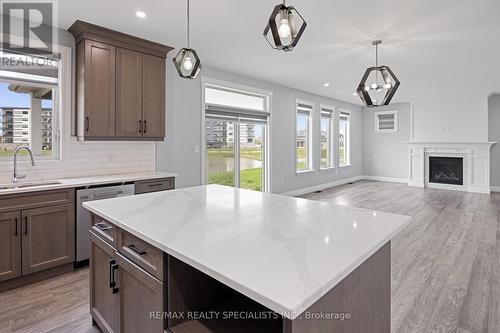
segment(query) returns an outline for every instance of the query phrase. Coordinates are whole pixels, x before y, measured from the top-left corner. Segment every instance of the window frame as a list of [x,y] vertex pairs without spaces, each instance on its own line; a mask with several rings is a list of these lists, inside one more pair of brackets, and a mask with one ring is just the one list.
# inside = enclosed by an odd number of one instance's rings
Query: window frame
[[[388,110],[386,111],[375,111],[374,114],[374,129],[375,133],[397,133],[399,130],[399,112],[396,110]],[[387,115],[389,114],[394,116],[394,128],[392,129],[380,129],[379,126],[380,122],[379,121],[379,115]]]
[[[352,165],[351,156],[351,128],[352,114],[350,110],[340,109],[338,115],[338,133],[337,137],[338,145],[337,143],[338,157],[338,163],[339,167],[347,167]],[[347,130],[347,134],[345,138],[344,147],[345,163],[341,165],[340,158],[340,129],[341,119],[343,115],[347,117],[348,123]]]
[[[73,94],[72,73],[73,60],[71,47],[55,44],[54,43],[53,48],[54,53],[60,54],[59,79],[58,89],[55,90],[58,97],[54,99],[53,108],[53,126],[52,130],[53,134],[53,150],[57,145],[58,154],[53,154],[49,156],[36,155],[35,158],[38,167],[53,167],[62,163],[69,158],[70,152],[70,147],[73,141],[77,141],[72,136],[72,120],[74,116],[74,102],[72,98]],[[0,157],[0,165],[5,164],[11,164],[13,157],[11,156]],[[29,162],[23,159],[17,162],[21,164]],[[31,83],[34,85],[39,83]],[[24,80],[22,83],[26,83]]]
[[[314,102],[298,99],[296,99],[295,107],[295,111],[294,146],[294,157],[295,170],[296,174],[306,173],[314,171],[313,158],[314,153],[313,150],[314,149],[313,142],[313,127],[315,108],[315,104]],[[298,110],[300,104],[307,106],[311,108],[310,113],[308,117],[307,130],[307,141],[306,160],[306,164],[307,168],[300,170],[297,167],[298,162],[297,147],[297,119],[299,114]]]
[[[319,170],[326,170],[330,169],[335,168],[335,135],[336,131],[335,126],[335,106],[320,104],[319,121],[320,121],[319,132]],[[328,165],[323,167],[321,164],[321,143],[322,135],[321,122],[323,118],[329,119],[329,138],[328,147],[329,153],[328,157],[329,161],[328,160]],[[326,112],[330,112],[330,118],[323,117],[323,109]]]
[[[264,111],[251,110],[243,108],[231,107],[236,110],[247,111],[252,111],[256,114],[267,115],[267,126],[265,126],[264,135],[265,146],[263,154],[263,166],[266,171],[263,176],[263,192],[268,193],[272,193],[272,166],[270,162],[270,156],[272,144],[271,139],[273,113],[272,111],[273,101],[273,91],[261,89],[237,83],[222,80],[206,76],[201,76],[201,115],[202,119],[201,124],[201,135],[200,139],[202,159],[201,160],[201,178],[202,184],[207,184],[206,155],[207,157],[206,140],[206,110],[207,106],[205,94],[205,88],[208,87],[254,96],[264,97]],[[234,128],[239,131],[239,120],[238,125]]]

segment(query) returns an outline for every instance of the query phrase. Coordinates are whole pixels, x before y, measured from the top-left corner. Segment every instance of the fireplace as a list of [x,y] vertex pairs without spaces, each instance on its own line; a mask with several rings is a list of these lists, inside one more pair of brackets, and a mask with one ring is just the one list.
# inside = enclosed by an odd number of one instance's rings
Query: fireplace
[[436,183],[456,185],[463,185],[463,157],[441,157],[429,156],[429,183]]

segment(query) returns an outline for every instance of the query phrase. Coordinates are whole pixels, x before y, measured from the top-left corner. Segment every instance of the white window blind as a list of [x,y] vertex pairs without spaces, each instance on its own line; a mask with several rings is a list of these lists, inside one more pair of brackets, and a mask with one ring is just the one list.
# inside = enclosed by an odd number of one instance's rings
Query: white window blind
[[375,132],[384,133],[394,133],[398,131],[398,118],[397,111],[382,111],[374,113],[375,121]]

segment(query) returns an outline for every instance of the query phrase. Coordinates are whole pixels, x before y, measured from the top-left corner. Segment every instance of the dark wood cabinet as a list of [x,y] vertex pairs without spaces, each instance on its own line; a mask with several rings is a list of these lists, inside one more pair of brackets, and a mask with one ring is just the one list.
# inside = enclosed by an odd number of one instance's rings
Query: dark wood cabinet
[[141,137],[143,132],[143,58],[141,53],[121,48],[117,48],[116,65],[117,76],[116,85],[116,103],[118,112],[116,112],[116,136],[121,137]]
[[165,78],[165,59],[156,56],[144,55],[143,58],[143,109],[143,136],[150,138],[161,138],[165,137],[165,93],[166,89]]
[[75,189],[59,189],[55,190],[13,194],[0,196],[0,292],[38,281],[73,270],[75,256],[75,205],[74,201]]
[[[103,332],[111,333],[115,332],[130,333],[140,332],[163,333],[166,322],[162,319],[151,318],[150,313],[155,312],[163,312],[165,308],[165,292],[164,283],[139,266],[136,262],[137,258],[126,257],[122,251],[123,247],[118,250],[102,238],[91,229],[90,234],[91,242],[90,265],[90,298],[92,319],[96,322]],[[122,235],[123,230],[119,230],[117,234]],[[162,267],[164,258],[161,253]]]
[[164,308],[164,291],[162,283],[120,254],[118,252],[117,257],[117,262],[119,267],[120,305],[120,316],[121,332],[126,333],[144,332],[157,333],[163,333],[165,325],[164,320],[149,317],[151,313],[163,312]]
[[73,262],[75,257],[75,239],[74,204],[67,204],[56,206],[46,207],[27,210],[22,211],[22,274],[25,275],[61,265],[67,263]]
[[84,89],[82,105],[77,105],[83,109],[84,122],[83,123],[85,136],[94,137],[111,137],[115,135],[115,85],[116,81],[115,64],[116,47],[106,44],[88,40],[78,46],[83,47],[85,52],[83,64],[84,64],[83,75],[77,75],[77,85],[80,89]]
[[12,212],[8,213],[0,213],[0,220],[0,281],[11,279],[21,275],[21,238],[20,221],[21,217],[19,212]]
[[102,330],[107,333],[116,333],[120,332],[119,323],[120,320],[119,315],[120,301],[119,288],[117,284],[118,273],[115,258],[115,250],[98,236],[91,232],[90,267],[90,303],[91,313],[94,319]]
[[68,30],[74,35],[77,44],[76,69],[76,81],[77,137],[89,140],[162,140],[165,136],[165,97],[166,79],[165,68],[166,54],[174,48],[80,21],[76,21]]

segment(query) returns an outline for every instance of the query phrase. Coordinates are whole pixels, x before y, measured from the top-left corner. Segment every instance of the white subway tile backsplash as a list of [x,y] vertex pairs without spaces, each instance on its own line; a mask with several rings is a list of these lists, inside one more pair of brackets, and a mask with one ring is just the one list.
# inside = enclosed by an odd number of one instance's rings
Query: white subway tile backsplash
[[[84,142],[72,141],[68,149],[69,151],[62,161],[36,161],[37,165],[33,168],[25,159],[25,157],[21,157],[18,166],[20,173],[27,175],[26,181],[30,181],[74,177],[92,176],[123,173],[153,171],[155,170],[155,142]],[[7,161],[5,162],[0,162],[0,183],[6,183],[11,181],[13,170],[13,161]]]

